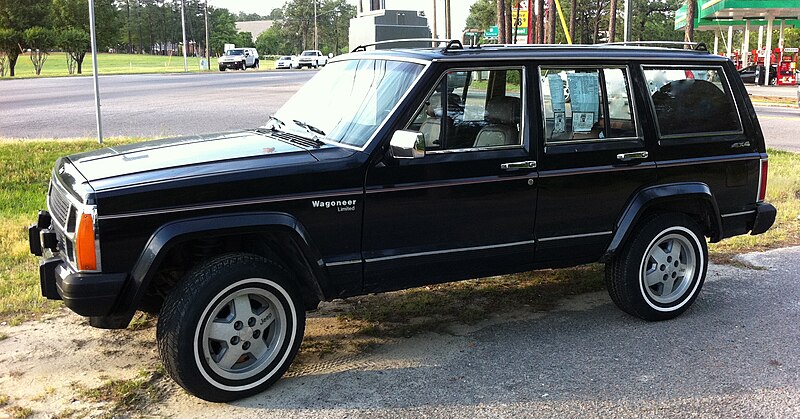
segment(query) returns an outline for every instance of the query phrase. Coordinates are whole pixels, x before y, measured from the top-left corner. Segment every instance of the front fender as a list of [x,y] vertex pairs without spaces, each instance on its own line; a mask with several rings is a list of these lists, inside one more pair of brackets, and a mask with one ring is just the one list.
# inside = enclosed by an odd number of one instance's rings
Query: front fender
[[674,202],[690,200],[696,200],[702,203],[703,210],[709,221],[709,231],[711,242],[720,241],[722,234],[722,221],[716,201],[708,185],[700,182],[686,182],[651,186],[640,190],[629,202],[616,224],[614,236],[605,253],[603,260],[611,258],[628,238],[641,216],[650,208],[667,206]]
[[290,235],[300,249],[314,277],[311,288],[321,300],[327,294],[322,285],[327,283],[325,273],[318,262],[321,258],[314,247],[306,230],[296,218],[286,213],[274,212],[259,212],[257,213],[242,213],[208,216],[179,220],[165,224],[153,233],[133,268],[128,283],[119,299],[120,304],[119,311],[133,313],[137,305],[146,292],[161,263],[172,248],[181,243],[197,238],[207,238],[282,230]]

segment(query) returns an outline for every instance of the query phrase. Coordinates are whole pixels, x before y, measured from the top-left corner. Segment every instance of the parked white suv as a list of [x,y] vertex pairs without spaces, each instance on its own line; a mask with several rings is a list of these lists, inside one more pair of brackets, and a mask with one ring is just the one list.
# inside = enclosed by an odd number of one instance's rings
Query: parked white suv
[[304,50],[300,55],[297,60],[296,68],[301,68],[305,66],[312,68],[316,68],[320,66],[326,66],[328,59],[328,57],[324,55],[318,50]]
[[254,48],[234,48],[226,51],[223,56],[219,57],[218,62],[220,71],[224,71],[227,69],[236,69],[245,70],[248,68],[259,68],[259,56],[257,50]]

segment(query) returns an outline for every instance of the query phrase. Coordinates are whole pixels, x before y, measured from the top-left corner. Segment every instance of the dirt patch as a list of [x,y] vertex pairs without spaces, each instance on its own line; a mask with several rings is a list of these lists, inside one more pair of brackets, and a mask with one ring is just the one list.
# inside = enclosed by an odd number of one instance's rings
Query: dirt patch
[[[163,374],[155,341],[155,318],[140,315],[127,330],[104,330],[91,327],[85,319],[64,308],[38,321],[12,326],[4,323],[0,327],[0,376],[0,417],[99,417],[152,415],[156,404],[166,399],[176,401],[184,407],[184,413],[191,416],[192,406],[202,402],[187,394]],[[356,335],[362,326],[356,322],[342,320],[337,316],[347,305],[340,301],[322,304],[321,309],[309,314],[304,342],[299,355],[285,376],[292,377],[334,371],[360,357],[366,349],[386,340]]]

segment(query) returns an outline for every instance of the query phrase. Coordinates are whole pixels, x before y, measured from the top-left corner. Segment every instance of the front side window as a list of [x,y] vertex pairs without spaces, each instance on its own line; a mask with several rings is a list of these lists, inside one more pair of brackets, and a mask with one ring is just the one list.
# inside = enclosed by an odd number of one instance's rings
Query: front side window
[[287,102],[280,108],[275,117],[284,124],[281,128],[306,137],[312,137],[362,148],[399,102],[411,88],[424,66],[420,64],[396,61],[369,59],[336,61],[328,65],[310,80]]
[[688,134],[708,134],[732,132],[740,132],[742,128],[730,90],[721,68],[710,68],[645,68],[644,72],[661,136],[684,136]]
[[422,133],[425,138],[426,150],[464,150],[490,148],[508,146],[520,146],[522,142],[522,108],[523,74],[520,68],[507,69],[455,70],[449,72],[442,78],[409,125],[408,129]]
[[589,68],[543,67],[540,70],[540,80],[544,106],[546,142],[553,143],[594,140],[599,141],[626,138],[636,138],[637,134],[626,70],[622,68]]

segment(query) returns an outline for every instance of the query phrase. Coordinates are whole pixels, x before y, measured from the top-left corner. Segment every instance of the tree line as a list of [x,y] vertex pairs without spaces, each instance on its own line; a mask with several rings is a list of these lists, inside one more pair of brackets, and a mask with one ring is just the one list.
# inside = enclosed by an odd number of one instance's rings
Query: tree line
[[[347,4],[346,0],[290,0],[281,8],[274,9],[268,16],[242,12],[234,14],[224,8],[207,7],[210,56],[222,55],[225,44],[233,44],[239,47],[257,47],[262,54],[290,54],[314,47],[314,2],[317,2],[317,45],[325,52],[338,53],[347,48],[349,19],[355,16],[355,7]],[[66,55],[69,73],[81,73],[85,55],[90,49],[88,0],[0,0],[0,76],[13,76],[18,58],[27,51],[38,76],[51,51],[60,51]],[[205,24],[206,0],[94,0],[98,51],[114,51],[131,53],[169,55],[182,53],[181,4],[184,9],[186,24],[187,50],[190,55],[204,56],[206,48]],[[273,20],[273,26],[255,41],[249,32],[237,33],[236,21]]]
[[[631,0],[632,14],[630,41],[674,41],[703,42],[710,46],[714,40],[714,33],[710,31],[695,31],[694,20],[697,13],[697,0]],[[562,9],[573,44],[590,44],[622,41],[624,20],[620,17],[622,0],[561,0]],[[471,7],[466,26],[471,29],[483,30],[491,26],[497,25],[499,34],[497,42],[507,44],[514,42],[515,24],[512,11],[520,0],[477,0]],[[566,36],[558,17],[554,0],[528,0],[530,10],[535,10],[537,6],[546,12],[535,17],[533,43],[566,43]],[[675,12],[685,4],[687,5],[687,24],[682,32],[674,30]],[[786,45],[800,45],[800,29],[785,30]],[[742,33],[736,32],[733,38],[732,45],[741,45]],[[757,30],[751,32],[750,45],[756,45]],[[728,30],[722,24],[718,30]]]
[[[623,20],[619,17],[619,0],[564,0],[560,2],[571,38],[573,43],[586,44],[621,41]],[[675,40],[678,35],[673,29],[675,12],[686,0],[631,0],[632,13],[631,40]],[[498,43],[513,43],[515,28],[512,9],[517,6],[518,0],[478,0],[471,6],[467,24],[468,28],[483,29],[497,24],[499,30]],[[532,38],[534,43],[566,43],[566,36],[559,20],[554,0],[529,0],[529,10],[535,10],[537,2],[540,9],[547,12],[536,16],[531,11],[531,17],[534,21]]]

